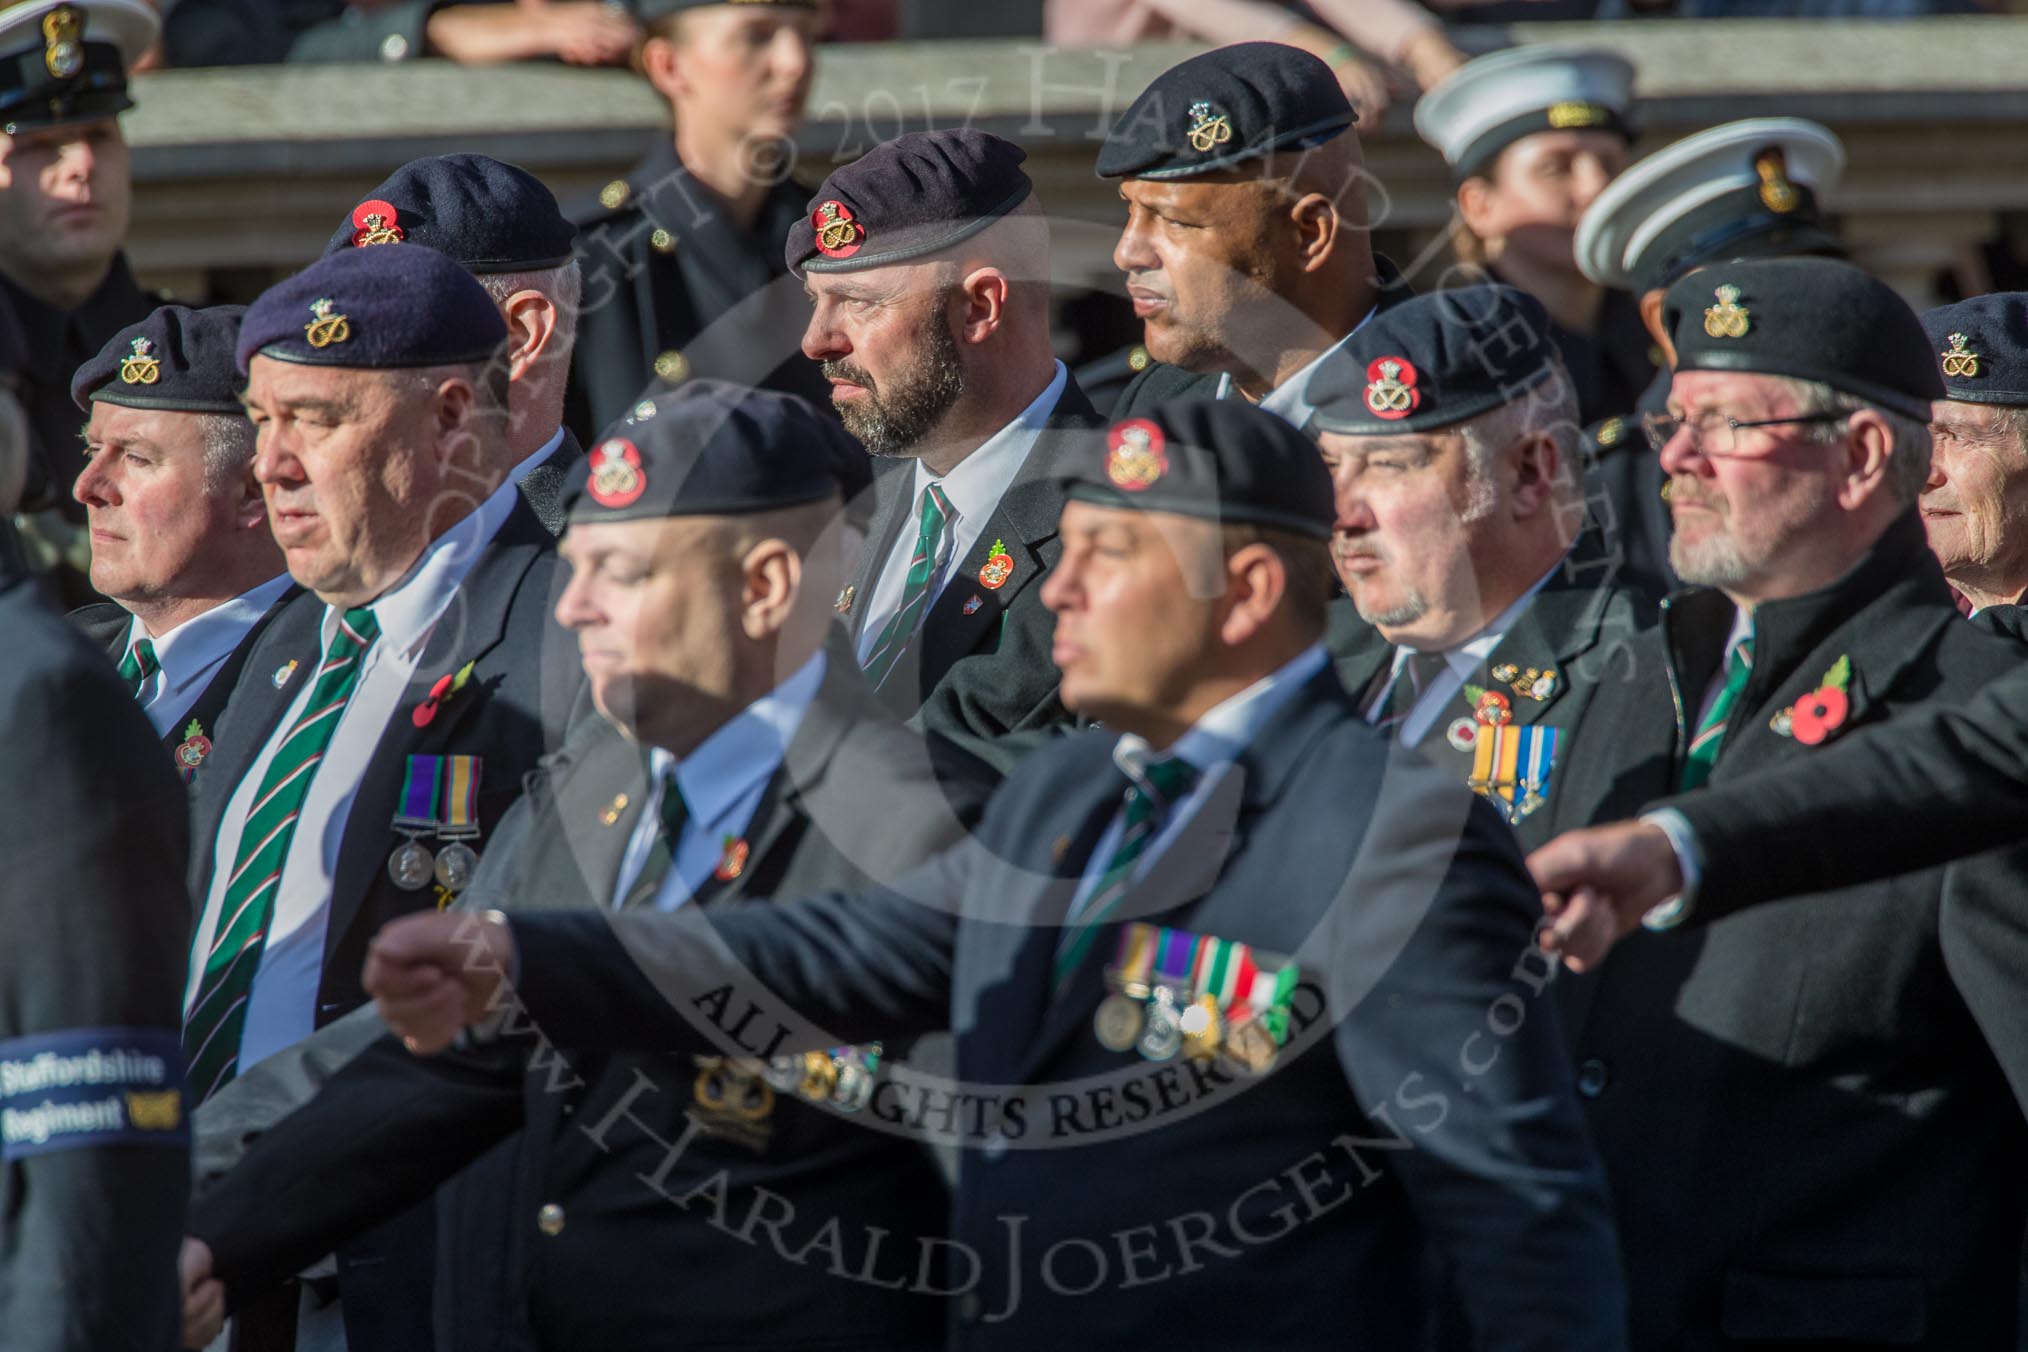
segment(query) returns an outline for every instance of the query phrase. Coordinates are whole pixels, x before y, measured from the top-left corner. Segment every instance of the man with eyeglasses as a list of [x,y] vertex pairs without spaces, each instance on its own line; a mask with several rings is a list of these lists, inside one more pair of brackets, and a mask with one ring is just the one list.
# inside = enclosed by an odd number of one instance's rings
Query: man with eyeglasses
[[[2013,1085],[2028,1087],[2017,980],[2028,961],[2028,904],[2018,884],[2028,853],[2020,848],[1944,868],[1737,911],[1706,887],[1692,906],[1665,910],[1595,969],[1559,983],[1592,1132],[1606,1160],[1628,1267],[1634,1348],[1702,1349],[1764,1343],[1844,1346],[1889,1336],[1899,1345],[1941,1349],[2014,1346],[2019,1238],[2028,1210],[2027,1138]],[[1853,731],[1968,696],[2020,662],[2018,646],[1960,622],[1914,506],[1928,476],[1931,404],[1943,395],[1936,357],[1917,317],[1887,286],[1852,266],[1821,258],[1718,263],[1672,285],[1663,310],[1678,354],[1667,410],[1644,422],[1671,488],[1673,567],[1693,587],[1666,600],[1659,628],[1626,642],[1560,762],[1549,810],[1558,829],[1634,814],[1654,800],[1708,783],[1749,791],[1756,771],[1808,764]]]

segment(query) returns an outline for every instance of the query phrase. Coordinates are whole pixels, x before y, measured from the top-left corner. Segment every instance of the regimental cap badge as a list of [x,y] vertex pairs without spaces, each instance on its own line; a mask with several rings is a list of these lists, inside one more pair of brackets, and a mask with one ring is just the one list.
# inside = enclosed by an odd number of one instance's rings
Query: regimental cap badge
[[600,443],[593,452],[587,490],[594,501],[605,507],[617,509],[626,507],[638,500],[648,485],[639,451],[631,441],[615,437]]
[[1976,378],[1979,374],[1979,354],[1968,350],[1967,345],[1969,341],[1967,335],[1960,333],[1948,334],[1949,350],[1940,354],[1942,365],[1942,374],[1947,377],[1964,378]]
[[329,298],[319,298],[309,305],[314,319],[304,327],[310,347],[321,349],[330,345],[346,343],[351,336],[348,319],[343,314],[334,314],[335,302]]
[[1601,105],[1580,101],[1560,101],[1551,105],[1545,112],[1549,126],[1553,129],[1565,129],[1591,127],[1606,124],[1610,119],[1610,111]]
[[130,355],[122,360],[119,375],[123,383],[151,385],[157,383],[160,374],[159,360],[153,356],[153,343],[145,337],[137,336],[131,340]]
[[1755,156],[1754,167],[1760,181],[1758,191],[1760,200],[1769,210],[1778,214],[1789,214],[1801,206],[1801,194],[1787,176],[1785,151],[1779,146],[1764,148]]
[[1750,326],[1750,311],[1738,304],[1741,294],[1739,287],[1727,284],[1718,286],[1713,292],[1718,304],[1705,308],[1704,330],[1711,338],[1742,338],[1748,333]]
[[828,257],[841,259],[850,257],[862,248],[867,232],[848,207],[836,200],[825,200],[812,214],[812,226],[815,231],[817,249]]
[[83,21],[79,11],[70,4],[58,6],[43,17],[41,27],[45,42],[44,62],[49,75],[60,80],[70,80],[82,72],[84,61],[82,40]]
[[353,242],[355,247],[400,243],[405,240],[405,233],[399,225],[399,211],[392,204],[380,199],[372,199],[358,205],[352,213],[351,220],[354,227]]
[[1228,115],[1216,109],[1207,101],[1200,100],[1192,103],[1188,111],[1191,122],[1187,135],[1192,148],[1201,153],[1209,153],[1232,140],[1232,129]]
[[1115,486],[1128,492],[1139,492],[1155,484],[1169,469],[1163,431],[1154,423],[1145,419],[1134,419],[1116,426],[1109,435],[1109,451],[1105,466],[1108,479]]
[[1402,357],[1390,356],[1375,359],[1367,368],[1368,381],[1364,397],[1367,407],[1377,417],[1391,421],[1407,417],[1420,405],[1420,392],[1416,387],[1419,376],[1412,364]]

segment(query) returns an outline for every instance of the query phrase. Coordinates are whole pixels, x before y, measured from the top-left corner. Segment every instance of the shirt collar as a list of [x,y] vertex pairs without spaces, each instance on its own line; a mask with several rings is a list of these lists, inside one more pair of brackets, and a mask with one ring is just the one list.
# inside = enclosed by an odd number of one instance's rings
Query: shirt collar
[[509,475],[509,482],[517,486],[534,470],[544,464],[561,446],[565,433],[564,429],[560,426],[549,439],[533,453],[513,467]]
[[[405,576],[369,604],[387,649],[417,655],[477,560],[519,502],[518,488],[511,480],[501,485],[473,511],[431,542]],[[327,651],[337,620],[337,610],[327,605],[322,634]]]
[[1322,670],[1328,658],[1322,644],[1312,644],[1278,670],[1210,709],[1168,749],[1159,752],[1135,733],[1122,734],[1113,751],[1114,762],[1134,781],[1143,778],[1147,764],[1174,756],[1181,757],[1201,773],[1239,758],[1269,720],[1300,687]]
[[[291,577],[285,573],[181,623],[150,642],[170,687],[178,686],[204,672],[228,655],[290,585]],[[128,625],[127,648],[148,635],[137,616]]]
[[821,686],[826,668],[825,654],[820,648],[791,676],[729,720],[680,761],[661,747],[651,750],[651,770],[658,778],[674,765],[678,784],[693,821],[702,829],[710,829],[737,806],[754,787],[777,770]]
[[1021,468],[1063,392],[1069,376],[1063,363],[1057,360],[1050,384],[1024,411],[965,458],[947,474],[938,480],[919,459],[916,464],[913,500],[919,503],[924,489],[932,482],[940,484],[958,520],[983,521],[994,509]]

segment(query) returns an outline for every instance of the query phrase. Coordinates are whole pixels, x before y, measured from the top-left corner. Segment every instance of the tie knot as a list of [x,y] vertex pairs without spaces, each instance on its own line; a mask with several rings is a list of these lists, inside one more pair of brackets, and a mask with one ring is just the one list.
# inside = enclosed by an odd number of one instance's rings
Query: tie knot
[[339,632],[333,637],[332,650],[334,655],[355,655],[370,646],[378,636],[380,626],[370,606],[362,606],[343,611],[339,620]]
[[662,775],[662,794],[659,811],[661,826],[669,847],[673,851],[689,818],[687,801],[682,794],[679,779],[675,769],[671,768]]
[[922,498],[921,519],[925,527],[934,530],[940,528],[951,516],[951,507],[946,493],[938,483],[931,483],[925,487]]
[[1199,778],[1199,771],[1179,755],[1146,765],[1137,787],[1150,797],[1158,807],[1165,810],[1190,793]]
[[1751,634],[1741,638],[1733,648],[1729,661],[1730,665],[1742,670],[1751,670],[1753,662],[1752,639]]
[[121,665],[123,674],[136,683],[147,682],[159,669],[159,663],[152,643],[146,636],[135,640]]

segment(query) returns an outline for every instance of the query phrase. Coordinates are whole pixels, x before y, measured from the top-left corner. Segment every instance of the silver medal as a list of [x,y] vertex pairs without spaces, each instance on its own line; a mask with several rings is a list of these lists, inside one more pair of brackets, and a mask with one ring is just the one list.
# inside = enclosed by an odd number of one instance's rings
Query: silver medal
[[1162,989],[1146,1007],[1145,1024],[1135,1047],[1146,1060],[1159,1062],[1171,1060],[1180,1052],[1184,1038],[1180,1016],[1168,991]]
[[438,882],[453,892],[460,892],[470,884],[479,861],[479,855],[463,842],[452,842],[437,852],[434,863],[434,875]]
[[388,867],[389,875],[397,887],[409,891],[420,891],[430,881],[434,871],[434,862],[430,851],[413,839],[409,839],[392,854]]

